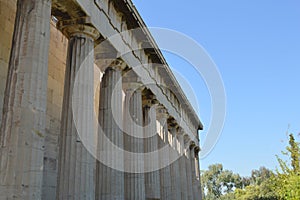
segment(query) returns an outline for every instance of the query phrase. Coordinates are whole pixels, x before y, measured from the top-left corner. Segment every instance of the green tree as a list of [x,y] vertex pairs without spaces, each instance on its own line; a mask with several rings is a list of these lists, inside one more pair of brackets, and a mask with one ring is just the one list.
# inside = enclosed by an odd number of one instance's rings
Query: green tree
[[215,199],[220,197],[222,193],[221,188],[220,180],[219,178],[222,172],[223,172],[223,168],[222,164],[215,164],[209,166],[207,171],[204,171],[204,172],[201,178],[203,189],[204,187],[204,195],[205,199]]
[[207,171],[203,171],[201,178],[203,189],[204,199],[208,200],[213,199],[213,200],[218,199],[223,199],[224,195],[227,194],[232,193],[235,188],[241,188],[244,184],[243,185],[243,180],[240,176],[239,174],[234,174],[232,171],[228,170],[224,170],[222,164],[215,164],[210,166],[209,166]]
[[222,164],[211,165],[208,170],[203,172],[201,178],[203,188],[204,200],[277,200],[300,200],[300,147],[298,141],[297,143],[292,133],[291,135],[290,133],[288,146],[286,148],[287,152],[282,152],[285,157],[286,155],[289,161],[285,161],[277,155],[277,157],[280,169],[274,173],[270,170],[264,167],[262,167],[257,170],[253,170],[250,177],[243,177],[228,170],[224,170]]
[[260,167],[259,170],[252,170],[251,175],[251,180],[250,178],[251,184],[261,185],[264,182],[270,179],[274,174],[273,172],[265,167]]
[[281,171],[277,170],[277,176],[273,177],[274,187],[278,193],[281,199],[286,200],[299,200],[300,198],[300,169],[299,165],[300,159],[300,152],[299,143],[296,142],[294,137],[292,133],[289,136],[289,146],[286,148],[287,152],[283,152],[282,151],[283,155],[288,156],[289,161],[283,161],[278,155],[277,157]]
[[296,142],[294,137],[293,134],[290,134],[289,137],[290,137],[289,141],[289,145],[291,145],[286,149],[290,152],[291,158],[291,163],[292,169],[294,173],[299,175],[300,169],[300,162],[299,164],[300,158],[299,143]]
[[275,191],[271,179],[274,175],[274,173],[270,170],[264,167],[261,167],[257,170],[252,170],[251,176],[250,179],[250,185],[249,185],[242,189],[239,189],[235,190],[235,199],[244,200],[277,200],[278,196]]

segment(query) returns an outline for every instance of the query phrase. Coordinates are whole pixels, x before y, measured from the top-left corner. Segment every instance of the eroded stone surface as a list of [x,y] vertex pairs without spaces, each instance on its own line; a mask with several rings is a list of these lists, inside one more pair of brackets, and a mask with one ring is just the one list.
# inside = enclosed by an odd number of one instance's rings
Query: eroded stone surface
[[0,173],[0,195],[1,199],[40,199],[42,191],[43,169],[43,162],[45,146],[44,145],[46,121],[46,114],[48,63],[48,57],[50,34],[50,17],[51,1],[44,0],[38,1],[33,0],[27,2],[17,1],[17,10],[15,20],[14,31],[6,81],[6,88],[4,94],[3,113],[1,127]]

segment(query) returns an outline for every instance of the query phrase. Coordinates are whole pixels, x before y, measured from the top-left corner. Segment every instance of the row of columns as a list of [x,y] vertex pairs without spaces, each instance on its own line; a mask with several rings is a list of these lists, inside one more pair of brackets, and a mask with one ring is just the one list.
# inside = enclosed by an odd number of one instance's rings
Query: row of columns
[[[199,161],[197,155],[199,148],[195,145],[191,145],[190,140],[180,127],[170,117],[166,108],[158,103],[155,97],[143,94],[144,88],[135,76],[123,77],[126,64],[120,60],[115,61],[105,69],[100,88],[99,119],[101,130],[94,130],[94,94],[93,82],[94,72],[94,42],[100,36],[99,32],[86,22],[87,18],[82,18],[78,20],[60,21],[57,26],[69,39],[68,54],[66,66],[62,112],[61,131],[59,142],[59,166],[57,190],[57,199],[126,199],[130,200],[151,199],[200,199],[201,190],[199,186]],[[42,193],[45,127],[47,90],[49,38],[51,1],[47,0],[41,0],[23,1],[19,0],[17,4],[17,14],[5,93],[3,119],[1,124],[0,151],[0,199],[41,199]],[[111,157],[110,161],[112,166],[119,166],[121,170],[114,169],[96,160],[85,146],[85,142],[94,141],[94,131],[98,131],[97,140],[94,144],[98,157],[104,156]],[[105,142],[104,136],[108,138],[115,146],[129,152],[135,152],[134,156],[119,154],[116,160],[113,153],[114,149]],[[164,153],[155,154],[151,158],[139,156],[144,153],[152,152],[169,146]],[[147,171],[147,173],[132,173],[132,170],[139,172]],[[75,84],[78,91],[73,91]],[[113,110],[120,114],[114,115]],[[126,96],[123,100],[123,90]],[[178,159],[172,160],[177,155]]]

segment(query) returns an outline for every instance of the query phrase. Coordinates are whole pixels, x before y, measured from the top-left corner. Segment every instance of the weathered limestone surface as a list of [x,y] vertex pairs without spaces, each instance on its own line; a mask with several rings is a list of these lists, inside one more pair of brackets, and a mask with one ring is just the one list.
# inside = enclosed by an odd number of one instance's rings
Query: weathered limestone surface
[[[58,149],[58,136],[60,131],[61,106],[62,108],[63,90],[64,74],[65,68],[67,47],[68,41],[56,27],[54,22],[51,21],[50,28],[50,42],[48,68],[48,78],[47,101],[46,124],[45,149],[44,156],[44,173],[43,184],[42,199],[51,200],[56,193],[57,177]],[[0,42],[0,86],[0,121],[1,121],[3,102],[7,73],[11,44],[13,33],[16,8],[16,0],[0,0],[0,33],[1,37]]]
[[[124,84],[125,93],[124,110],[124,149],[130,152],[137,153],[144,153],[144,145],[143,138],[138,138],[137,135],[142,135],[143,131],[142,124],[143,126],[142,107],[142,91],[141,84],[137,83],[128,83],[127,80]],[[136,200],[145,199],[145,178],[144,173],[134,173],[137,172],[142,172],[144,168],[144,160],[141,156],[135,155],[128,158],[125,154],[124,161],[124,166],[127,173],[125,173],[125,200]],[[128,174],[128,171],[133,172]]]
[[[156,124],[156,106],[157,105],[153,104],[152,99],[145,99],[143,104],[144,106],[144,129],[145,139],[144,141],[145,153],[147,153],[158,151],[158,135],[156,132],[157,129]],[[155,171],[149,172],[145,174],[145,191],[146,199],[160,199],[160,186],[159,163],[159,158],[158,153],[155,154],[153,153],[153,156],[145,158],[145,170],[147,171],[151,170],[156,169]]]
[[14,26],[16,7],[16,0],[7,1],[5,0],[1,0],[0,3],[0,37],[1,35],[0,44],[0,76],[0,121],[1,123],[2,116],[3,104],[4,94],[6,83],[8,66],[11,48]]
[[[172,186],[171,184],[172,190],[172,199],[181,199],[181,189],[180,174],[180,170],[179,161],[177,158],[171,165],[171,180]],[[172,138],[172,144],[171,142],[172,151],[174,151],[178,152],[177,139],[176,134],[177,136],[177,128],[175,127],[171,127],[171,130],[170,130]],[[179,158],[179,153],[178,156]]]
[[192,170],[191,161],[191,153],[189,142],[184,144],[186,144],[185,165],[186,164],[187,181],[187,186],[188,200],[194,200],[193,189],[193,182],[191,168]]
[[41,199],[43,171],[44,142],[45,132],[47,89],[48,59],[49,41],[49,32],[51,1],[32,1],[29,2],[17,1],[17,15],[15,19],[15,25],[7,78],[3,108],[3,112],[1,128],[0,175],[0,195],[1,199]]
[[[93,104],[94,100],[93,96],[94,74],[93,54],[94,38],[84,34],[73,34],[69,40],[67,63],[65,81],[64,95],[62,116],[60,148],[59,174],[57,191],[58,199],[95,199],[95,170],[96,164],[95,159],[88,151],[84,145],[94,135],[93,126],[93,112],[94,108]],[[73,91],[75,84],[79,91]],[[78,119],[76,127],[74,116]],[[78,82],[74,82],[76,77]],[[72,105],[73,101],[77,104]]]
[[201,177],[200,172],[199,156],[196,154],[197,155],[196,158],[196,165],[199,165],[195,167],[197,168],[196,169],[198,170],[198,175],[196,183],[197,184],[198,196],[202,197],[203,193],[202,195]]
[[56,29],[54,22],[52,20],[50,27],[50,43],[48,69],[48,79],[47,102],[46,131],[45,143],[44,164],[43,186],[42,197],[43,200],[52,200],[56,195],[57,180],[58,166],[58,155],[59,149],[58,140],[60,132],[61,120],[61,116],[63,97],[64,80],[66,61],[68,41],[66,37],[62,35],[60,31]]
[[[123,128],[122,121],[122,115],[119,114],[122,113],[122,63],[118,63],[114,62],[111,66],[106,69],[102,79],[100,88],[99,123],[100,126],[98,132],[98,157],[102,156],[110,158],[111,164],[111,166],[117,166],[124,169],[123,155],[118,155],[118,157],[113,157],[114,146],[108,145],[104,138],[105,137],[118,147],[122,149],[124,148],[124,142],[122,128]],[[97,164],[97,172],[96,176],[97,180],[96,189],[96,199],[99,200],[124,200],[124,172],[119,171],[108,166],[98,161]],[[114,115],[112,111],[114,107],[117,115]]]
[[198,182],[196,178],[197,178],[196,175],[196,165],[195,161],[196,163],[195,150],[195,145],[191,150],[191,159],[190,157],[191,165],[192,181],[193,196],[195,197],[198,196],[198,187],[197,182]]
[[[169,146],[168,141],[169,136],[168,129],[167,119],[168,115],[166,109],[161,107],[158,107],[157,111],[158,119],[160,127],[160,132],[159,134],[161,138],[159,140],[158,144],[158,148],[160,149],[167,145]],[[171,180],[171,174],[170,165],[168,165],[161,169],[160,170],[160,177],[161,199],[164,200],[170,199],[172,195]],[[168,149],[167,151],[162,154],[162,153],[159,154],[159,158],[160,166],[165,166],[161,163],[169,163],[170,157],[169,159],[169,154]]]
[[179,159],[180,176],[181,190],[181,199],[183,200],[187,200],[188,198],[187,178],[187,174],[184,152],[184,139],[182,130],[178,132],[177,137],[178,140],[180,145],[180,155],[181,155]]

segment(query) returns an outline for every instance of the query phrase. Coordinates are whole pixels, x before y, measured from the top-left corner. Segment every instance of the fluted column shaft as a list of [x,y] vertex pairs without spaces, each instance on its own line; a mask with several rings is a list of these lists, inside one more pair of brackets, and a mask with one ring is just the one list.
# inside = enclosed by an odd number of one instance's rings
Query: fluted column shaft
[[[161,151],[160,155],[159,153],[159,157],[160,167],[165,166],[164,168],[160,169],[160,180],[161,196],[161,200],[166,200],[170,199],[172,195],[171,180],[171,174],[169,162],[170,161],[169,156],[169,152],[167,151]],[[159,107],[157,111],[158,113],[158,119],[160,126],[160,134],[159,132],[160,138],[158,144],[158,148],[160,149],[167,145],[169,146],[168,135],[169,137],[167,120],[168,116],[167,112],[165,108],[161,108]],[[164,165],[165,162],[168,165]]]
[[194,200],[193,191],[193,183],[192,174],[191,157],[191,151],[189,147],[189,139],[188,142],[185,143],[186,147],[186,152],[185,159],[186,165],[187,181],[187,186],[188,200]]
[[198,183],[196,171],[196,161],[195,152],[195,148],[194,146],[191,150],[191,166],[192,178],[192,182],[193,194],[194,198],[198,197],[199,193],[198,195]]
[[[79,32],[73,30],[73,25],[61,28],[64,33],[66,33],[69,38],[68,52],[65,76],[64,92],[62,116],[60,145],[59,166],[59,173],[57,193],[57,199],[61,200],[68,199],[87,199],[91,200],[95,198],[95,171],[96,165],[95,160],[86,148],[86,145],[92,145],[94,134],[93,114],[94,104],[93,94],[94,76],[94,55],[93,51],[95,38],[91,35],[84,32],[85,28],[89,29],[92,27],[85,27],[85,25],[81,25],[81,29],[75,29]],[[76,92],[73,87],[76,86]]]
[[[99,110],[99,118],[100,130],[98,130],[98,159],[102,156],[110,158],[110,166],[104,165],[108,163],[101,163],[101,159],[97,163],[96,200],[124,200],[124,172],[116,169],[115,167],[124,168],[124,159],[123,154],[118,154],[118,157],[115,157],[114,150],[112,145],[108,145],[106,141],[107,140],[123,150],[123,134],[122,129],[123,125],[122,120],[122,103],[122,61],[114,61],[111,66],[106,69],[101,82]],[[114,109],[116,113],[112,113]],[[103,140],[105,136],[106,140]]]
[[[124,119],[124,149],[130,152],[143,154],[144,150],[144,143],[143,138],[135,137],[138,135],[143,135],[143,131],[142,124],[143,123],[142,102],[141,85],[138,83],[130,83],[126,82],[125,86]],[[144,173],[136,173],[144,171],[144,160],[142,156],[134,155],[129,157],[125,156],[124,158],[125,162],[125,168],[127,172],[129,171],[132,173],[125,173],[125,200],[140,200],[145,199],[145,178]]]
[[198,154],[200,150],[199,146],[195,152],[195,156],[196,172],[196,180],[197,180],[196,182],[198,195],[202,198],[201,180],[200,167],[199,160],[199,156]]
[[[179,160],[176,160],[170,165],[171,169],[171,180],[172,186],[171,184],[172,190],[172,199],[176,200],[180,200],[181,198],[181,190],[180,175],[180,171]],[[178,154],[178,158],[179,156],[179,154],[178,143],[176,135],[177,135],[177,128],[175,127],[171,127],[171,129],[170,129],[172,137],[171,150],[174,153]],[[175,151],[177,152],[174,152]]]
[[181,199],[184,200],[188,200],[187,177],[186,164],[184,152],[185,150],[184,145],[184,141],[183,132],[179,132],[177,136],[178,139],[180,144],[180,151],[181,157],[179,159],[180,176],[181,184]]
[[28,1],[18,0],[14,31],[5,92],[3,110],[3,116],[1,125],[0,152],[0,199],[41,199],[43,171],[44,142],[45,134],[47,91],[48,69],[48,58],[50,31],[51,0],[32,0]]
[[[156,105],[153,105],[151,100],[146,101],[146,103],[144,100],[144,125],[145,129],[144,130],[145,138],[144,143],[145,141],[145,153],[154,152],[158,150],[158,137],[159,137],[156,133]],[[159,162],[159,157],[157,153],[153,153],[153,157],[146,159],[145,160],[145,170],[148,171],[147,169],[156,169],[156,171],[149,172],[145,174],[145,185],[146,199],[152,200],[156,199],[160,199],[160,184],[159,165],[158,160]]]

